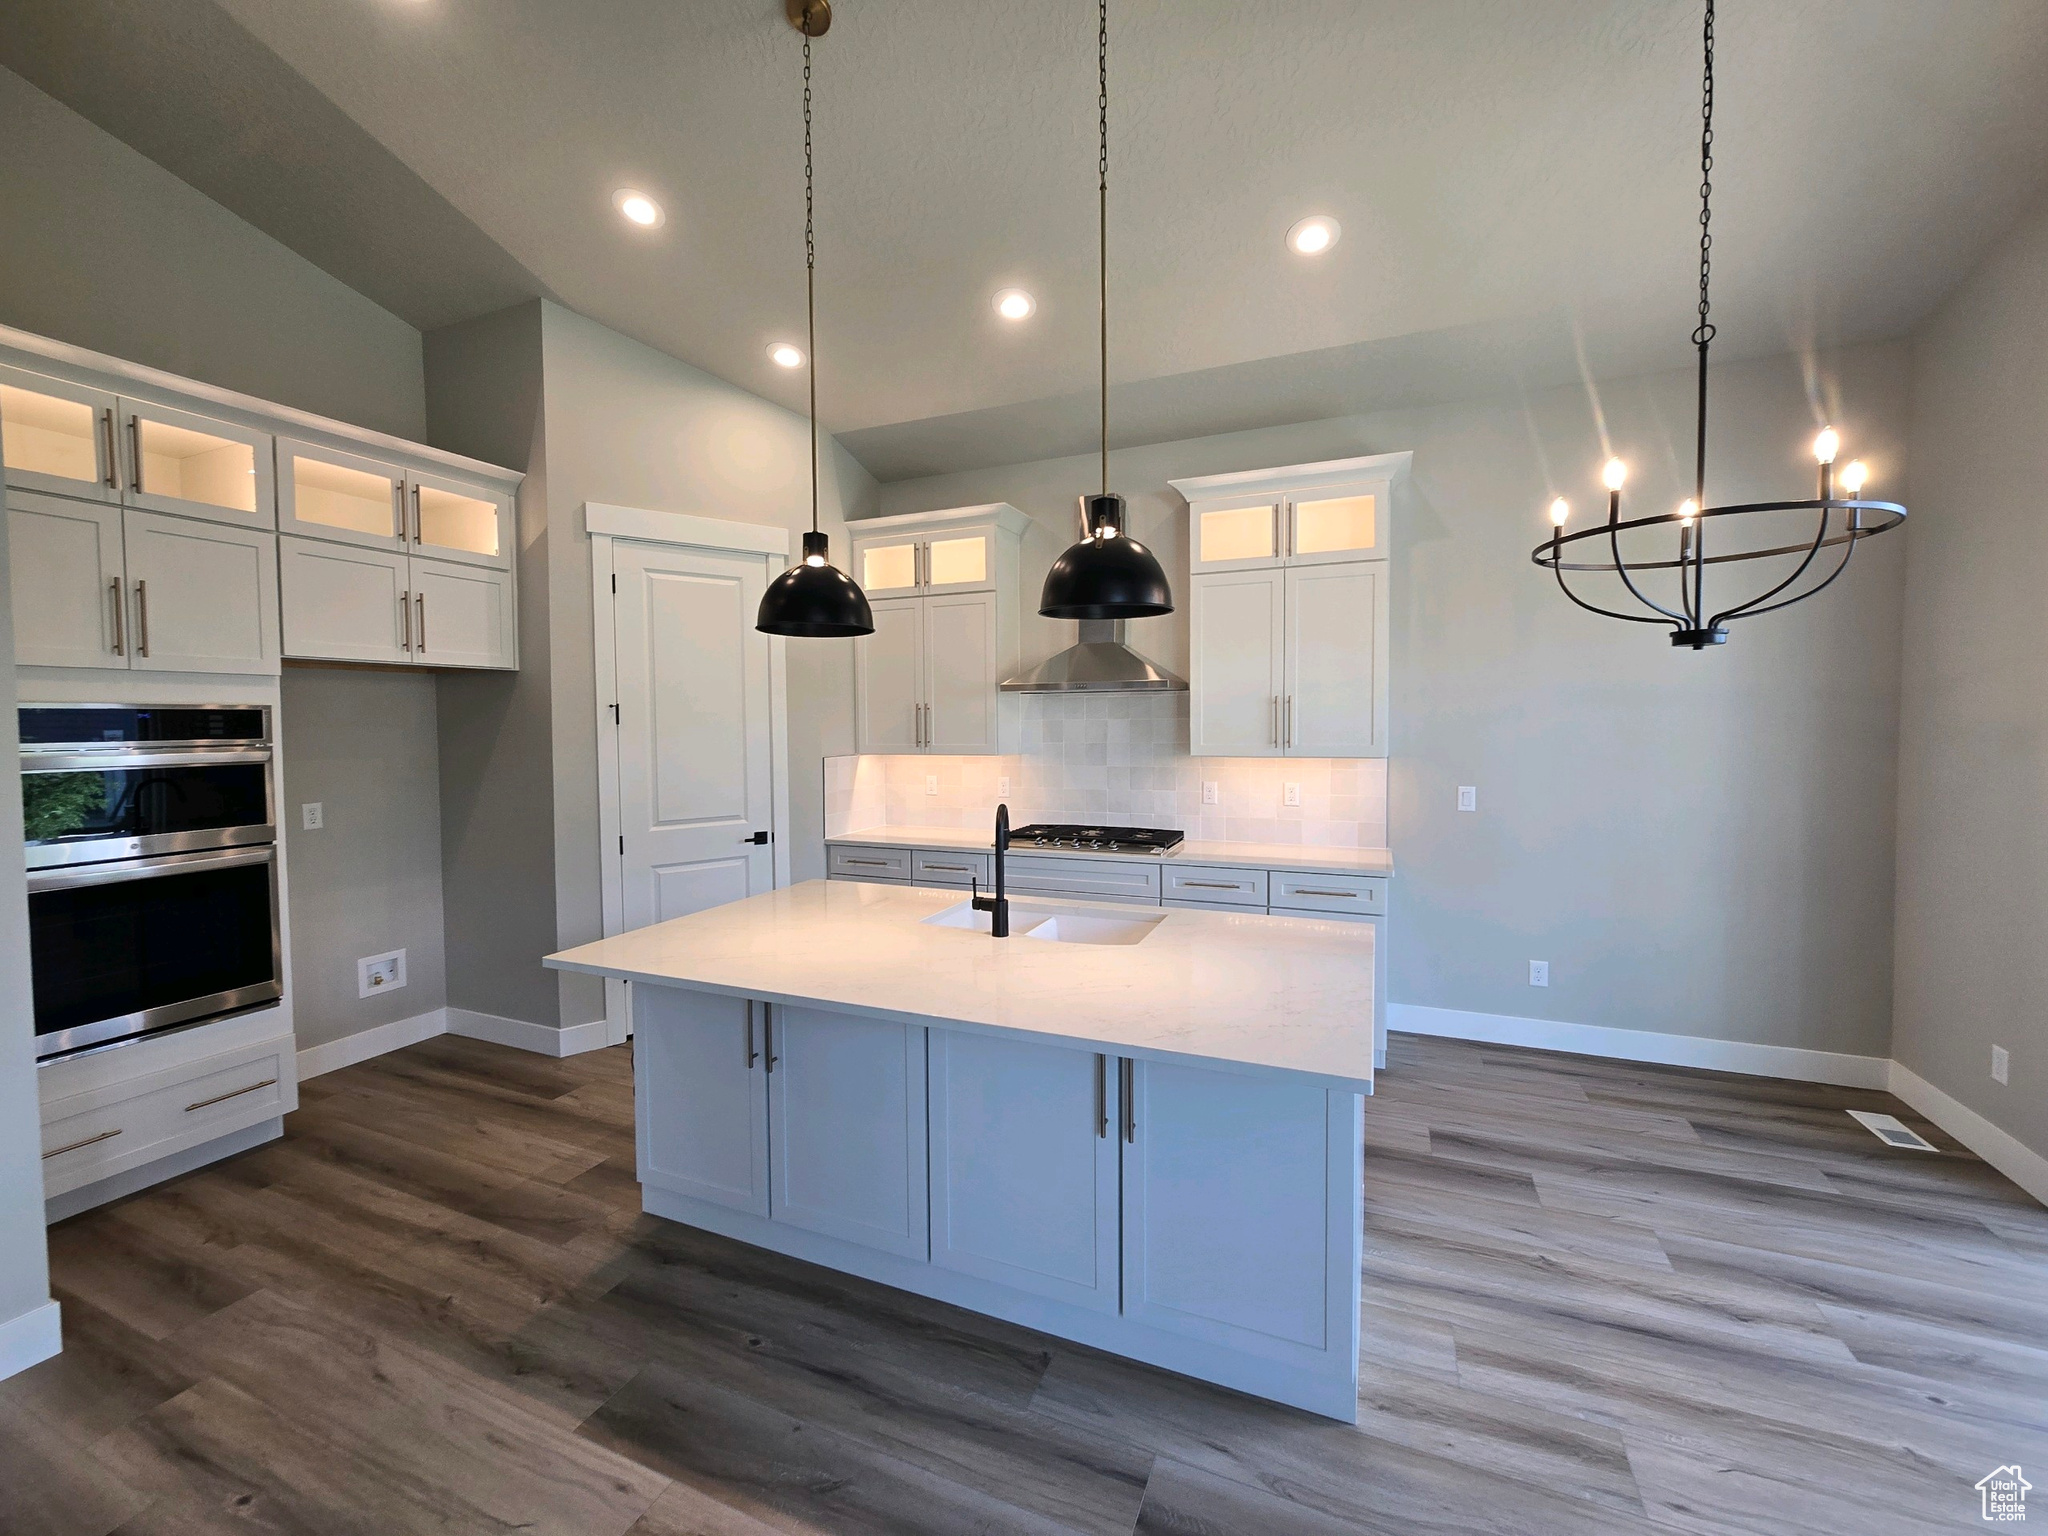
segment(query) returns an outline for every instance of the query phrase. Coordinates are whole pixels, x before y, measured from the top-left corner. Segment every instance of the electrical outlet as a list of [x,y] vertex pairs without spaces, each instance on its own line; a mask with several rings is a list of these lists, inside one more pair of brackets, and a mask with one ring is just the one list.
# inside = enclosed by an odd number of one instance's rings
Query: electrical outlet
[[925,776],[925,794],[930,795],[937,795],[939,791],[939,777],[935,774]]
[[1006,797],[1011,793],[1011,777],[1004,776],[998,778],[998,795]]
[[1548,987],[1550,982],[1548,961],[1543,960],[1530,960],[1529,965],[1529,985],[1537,987]]
[[301,804],[303,830],[318,830],[324,827],[324,807],[322,802],[311,802]]
[[1207,805],[1215,805],[1219,803],[1219,784],[1214,781],[1204,781],[1201,785],[1201,803]]
[[1300,783],[1285,782],[1283,786],[1283,806],[1298,807],[1302,804]]
[[2002,1085],[2009,1084],[2009,1054],[2006,1048],[1994,1045],[1991,1050],[1991,1075],[1994,1081]]
[[1459,786],[1457,790],[1457,811],[1462,812],[1476,812],[1476,786]]
[[400,950],[358,960],[359,998],[366,998],[376,994],[403,988],[406,984],[406,950]]

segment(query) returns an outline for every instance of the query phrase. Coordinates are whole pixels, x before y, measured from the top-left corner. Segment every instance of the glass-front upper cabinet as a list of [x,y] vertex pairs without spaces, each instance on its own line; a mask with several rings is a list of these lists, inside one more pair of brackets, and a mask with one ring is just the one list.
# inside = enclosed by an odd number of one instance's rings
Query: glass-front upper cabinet
[[262,528],[275,527],[274,449],[271,435],[232,423],[156,405],[126,400],[122,401],[128,461],[124,500],[130,506]]
[[1286,504],[1286,554],[1289,565],[1341,562],[1386,557],[1385,483],[1369,483],[1324,487],[1289,498]]
[[281,530],[331,540],[397,550],[406,541],[404,471],[376,460],[287,439],[277,440],[278,476],[278,523]]
[[966,525],[912,534],[854,537],[856,579],[870,598],[990,590],[996,583],[996,522],[984,526]]
[[906,536],[879,540],[855,540],[856,580],[870,599],[916,595],[921,589],[922,563],[922,541]]
[[22,370],[0,367],[0,452],[8,485],[86,499],[111,502],[119,500],[120,485],[115,438],[115,395]]
[[1280,500],[1268,494],[1200,501],[1193,504],[1193,545],[1190,568],[1196,571],[1236,570],[1276,564],[1282,555]]
[[416,555],[501,568],[510,567],[512,497],[487,486],[408,470],[407,483],[410,504],[412,549]]

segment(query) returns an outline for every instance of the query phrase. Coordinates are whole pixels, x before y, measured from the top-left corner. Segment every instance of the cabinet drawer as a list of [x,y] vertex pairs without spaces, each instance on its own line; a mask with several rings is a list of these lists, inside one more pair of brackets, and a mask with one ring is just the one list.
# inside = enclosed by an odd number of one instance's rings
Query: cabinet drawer
[[1266,871],[1188,866],[1163,868],[1163,895],[1168,901],[1181,900],[1205,903],[1265,907],[1268,901],[1268,876]]
[[1159,864],[1133,861],[1088,861],[1055,856],[1012,856],[1007,859],[1007,888],[1010,893],[1051,894],[1156,904],[1160,898],[1162,873]]
[[907,882],[910,878],[911,850],[905,849],[834,845],[829,849],[828,874],[837,877],[874,881]]
[[911,877],[915,883],[950,886],[967,886],[977,880],[983,888],[992,884],[991,855],[983,854],[912,850]]
[[1385,880],[1379,878],[1337,874],[1305,874],[1276,872],[1271,875],[1270,904],[1274,911],[1293,910],[1339,913],[1352,912],[1380,914],[1385,912]]
[[[296,1106],[295,1063],[290,1037],[279,1043],[192,1062],[188,1073],[156,1073],[132,1085],[121,1084],[52,1101],[43,1108],[42,1165],[46,1199],[282,1114]],[[122,1090],[131,1086],[141,1091],[122,1097]]]

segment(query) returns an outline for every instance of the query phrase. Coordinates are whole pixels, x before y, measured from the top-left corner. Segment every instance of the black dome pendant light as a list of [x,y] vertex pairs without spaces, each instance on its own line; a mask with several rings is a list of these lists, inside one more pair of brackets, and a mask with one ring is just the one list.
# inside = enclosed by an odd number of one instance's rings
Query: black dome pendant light
[[829,0],[785,0],[789,20],[803,35],[803,92],[806,205],[805,227],[812,527],[802,538],[803,558],[769,584],[757,609],[756,630],[774,635],[819,638],[854,637],[873,634],[875,627],[869,602],[856,581],[829,563],[829,538],[818,529],[818,435],[816,397],[815,275],[811,117],[811,39],[828,31],[832,16]]
[[1098,59],[1099,180],[1098,197],[1102,493],[1081,497],[1084,536],[1061,555],[1048,572],[1042,591],[1039,612],[1046,617],[1082,620],[1119,620],[1170,614],[1174,607],[1169,584],[1157,557],[1125,532],[1125,498],[1109,492],[1107,280],[1107,0],[1099,0]]

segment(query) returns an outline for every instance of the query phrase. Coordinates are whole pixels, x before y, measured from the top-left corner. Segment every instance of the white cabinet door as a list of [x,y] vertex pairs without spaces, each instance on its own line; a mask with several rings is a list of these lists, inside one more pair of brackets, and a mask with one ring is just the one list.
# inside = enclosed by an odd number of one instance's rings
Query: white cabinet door
[[762,1034],[763,1005],[746,1000],[636,983],[632,987],[639,1179],[643,1184],[765,1217],[769,1214],[767,1087]]
[[274,440],[267,433],[173,408],[126,399],[122,401],[127,468],[123,498],[127,506],[267,529],[276,527]]
[[768,1070],[771,1136],[771,1214],[780,1222],[918,1260],[929,1257],[925,1027],[876,1021],[808,1008],[775,1005],[769,1023]]
[[14,490],[7,499],[15,657],[18,664],[127,669],[129,661],[123,562],[120,509]]
[[1191,581],[1191,750],[1195,756],[1272,756],[1281,754],[1280,699],[1284,677],[1286,571],[1270,568],[1192,576]]
[[402,469],[362,456],[282,438],[277,440],[278,477],[278,525],[281,531],[394,551],[405,548],[405,477]]
[[994,754],[998,752],[997,595],[991,591],[929,597],[923,601],[926,687],[925,746],[932,751],[959,755]]
[[124,512],[125,550],[131,597],[133,664],[137,669],[225,673],[276,674],[281,669],[276,534],[132,509]]
[[931,1261],[936,1265],[1093,1310],[1114,1312],[1118,1307],[1119,1222],[1116,1082],[1099,1053],[937,1028],[930,1036]]
[[921,590],[923,582],[923,552],[921,539],[910,534],[852,538],[853,563],[852,574],[871,600],[915,595]]
[[1281,563],[1281,501],[1275,495],[1263,494],[1198,501],[1191,504],[1191,570],[1196,573],[1272,567]]
[[925,733],[922,658],[923,599],[906,598],[872,602],[875,633],[855,640],[855,671],[858,750],[865,753],[905,753],[921,751]]
[[289,657],[392,663],[411,662],[412,608],[408,557],[402,552],[331,543],[280,535],[280,593],[283,627],[283,654]]
[[512,668],[516,663],[513,640],[515,620],[511,575],[507,571],[415,558],[410,562],[413,603],[412,646],[415,660],[424,665],[449,668]]
[[1389,551],[1390,482],[1376,481],[1345,485],[1332,485],[1290,496],[1286,503],[1286,555],[1289,565],[1297,565],[1387,558]]
[[992,591],[997,581],[997,553],[995,524],[978,527],[969,526],[933,533],[923,541],[922,565],[923,587],[927,594]]
[[1358,1180],[1357,1097],[1293,1080],[1139,1060],[1128,1069],[1133,1090],[1122,1142],[1123,1313],[1153,1327],[1298,1365],[1327,1369],[1357,1368],[1358,1240],[1350,1231]]
[[116,397],[109,393],[14,368],[0,368],[0,450],[7,485],[93,500],[117,503],[121,491],[115,437]]
[[513,498],[490,486],[409,470],[406,477],[410,506],[411,542],[415,553],[436,559],[508,569],[511,562]]
[[1381,757],[1387,755],[1388,609],[1388,565],[1384,560],[1288,569],[1286,576],[1287,639],[1285,696],[1282,713],[1286,750],[1293,755],[1320,757]]

